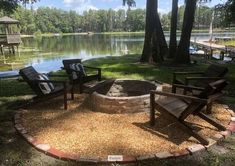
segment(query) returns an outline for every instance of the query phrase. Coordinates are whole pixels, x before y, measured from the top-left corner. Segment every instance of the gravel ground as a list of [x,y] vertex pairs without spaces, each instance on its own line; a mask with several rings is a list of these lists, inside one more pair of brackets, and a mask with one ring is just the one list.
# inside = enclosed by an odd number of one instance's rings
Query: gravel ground
[[[119,154],[136,156],[153,154],[162,151],[173,151],[183,149],[193,144],[198,143],[194,138],[186,133],[180,124],[166,114],[161,112],[156,115],[156,124],[153,128],[149,126],[149,114],[145,112],[128,114],[108,114],[100,112],[92,112],[89,108],[82,104],[85,99],[83,96],[77,96],[77,98],[69,103],[70,107],[67,111],[63,110],[57,103],[61,103],[59,98],[47,103],[40,104],[28,109],[24,116],[24,125],[30,134],[43,142],[48,144],[63,151],[78,154],[82,156],[86,156],[105,157],[112,154]],[[218,130],[206,122],[199,118],[191,115],[187,120],[194,129],[205,137],[210,137],[219,132]],[[214,104],[212,116],[226,126],[230,120],[230,114],[219,104]]]

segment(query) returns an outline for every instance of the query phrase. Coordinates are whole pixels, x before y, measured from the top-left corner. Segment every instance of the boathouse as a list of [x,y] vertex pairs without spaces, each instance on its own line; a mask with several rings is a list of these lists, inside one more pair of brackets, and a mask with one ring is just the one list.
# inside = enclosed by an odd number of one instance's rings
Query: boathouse
[[6,16],[0,18],[0,43],[1,53],[4,54],[4,47],[8,47],[10,52],[14,54],[15,52],[15,47],[19,48],[18,47],[21,42],[21,40],[19,28],[19,21]]

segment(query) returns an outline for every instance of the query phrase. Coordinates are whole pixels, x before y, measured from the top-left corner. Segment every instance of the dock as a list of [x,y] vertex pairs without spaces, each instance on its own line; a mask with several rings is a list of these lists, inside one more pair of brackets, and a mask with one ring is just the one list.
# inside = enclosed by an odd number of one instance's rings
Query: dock
[[197,47],[198,47],[204,51],[206,56],[208,57],[212,56],[214,51],[216,50],[220,51],[220,55],[223,57],[225,54],[232,58],[233,59],[235,59],[235,46],[227,46],[214,43],[207,41],[195,41],[191,40],[191,44]]

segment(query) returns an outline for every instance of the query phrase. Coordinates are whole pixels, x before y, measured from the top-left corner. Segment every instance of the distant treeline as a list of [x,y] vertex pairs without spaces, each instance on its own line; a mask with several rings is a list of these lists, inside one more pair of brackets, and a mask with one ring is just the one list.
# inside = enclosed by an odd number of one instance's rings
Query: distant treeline
[[[60,9],[45,7],[47,8],[39,8],[36,10],[19,7],[14,13],[11,17],[20,20],[21,34],[48,33],[64,33],[87,32],[112,32],[129,31],[133,32],[140,31],[144,31],[145,25],[145,17],[146,9],[138,9],[127,11],[121,9],[117,11],[111,9],[107,10],[93,10],[85,11],[82,16],[74,11],[65,11]],[[195,21],[194,28],[204,29],[209,27],[211,18],[212,18],[213,9],[202,5],[199,9],[197,9]],[[160,15],[162,23],[164,30],[169,30],[170,26],[170,21],[171,11],[170,13]],[[223,23],[223,13],[216,12],[214,22],[215,27],[220,28],[227,25]],[[179,7],[178,24],[177,29],[181,29],[182,25],[184,6]],[[0,16],[2,16],[1,12]]]

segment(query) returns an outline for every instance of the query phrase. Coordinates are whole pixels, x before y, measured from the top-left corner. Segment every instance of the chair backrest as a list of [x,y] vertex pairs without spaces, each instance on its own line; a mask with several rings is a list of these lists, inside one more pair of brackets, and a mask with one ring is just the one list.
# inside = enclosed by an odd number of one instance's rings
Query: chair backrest
[[[66,69],[69,69],[71,63],[72,64],[81,63],[81,59],[66,59],[62,61],[63,64],[66,71],[67,72],[71,72],[70,71]],[[71,73],[67,73],[69,74]]]
[[205,77],[223,77],[227,74],[228,70],[228,68],[220,65],[218,65],[213,64],[209,66],[202,76]]
[[[209,83],[205,88],[197,97],[203,99],[209,99],[213,96],[217,94],[223,93],[222,92],[222,91],[228,84],[226,80],[225,79],[221,79],[214,82]],[[208,104],[206,103],[191,101],[191,103],[189,103],[188,107],[184,110],[179,118],[179,119],[183,120],[187,118],[190,114],[196,114],[198,112],[202,111],[202,108],[206,106]]]
[[26,81],[33,91],[38,95],[43,95],[43,94],[38,84],[39,83],[33,82],[31,81],[34,80],[38,80],[39,78],[39,73],[31,66],[30,66],[19,70],[19,75],[24,79],[22,80]]
[[81,59],[64,59],[62,62],[65,70],[69,77],[70,81],[73,80],[72,75],[72,71],[70,69],[70,64],[72,64],[81,63]]
[[[209,66],[201,76],[202,77],[218,77],[223,78],[228,72],[228,68],[220,65],[218,65],[213,64]],[[210,79],[202,79],[204,80],[200,80],[194,83],[194,86],[205,87],[211,82],[213,81]]]

